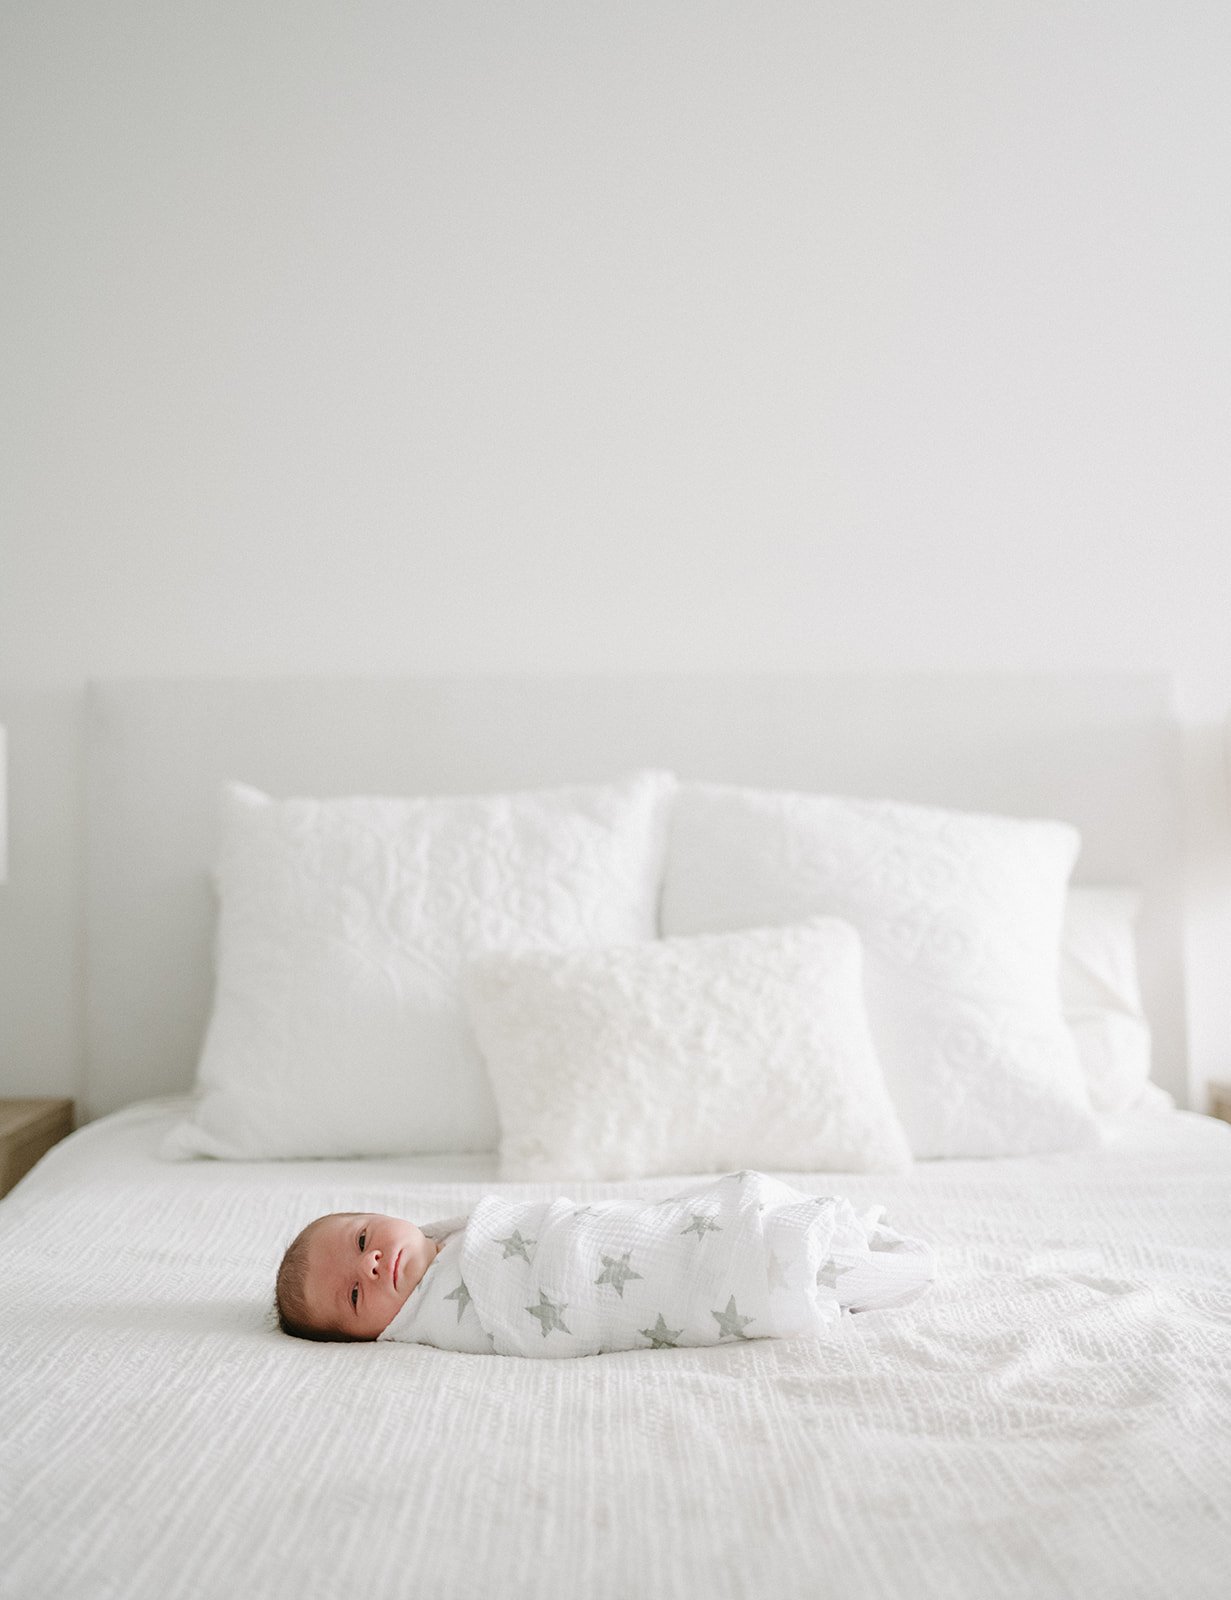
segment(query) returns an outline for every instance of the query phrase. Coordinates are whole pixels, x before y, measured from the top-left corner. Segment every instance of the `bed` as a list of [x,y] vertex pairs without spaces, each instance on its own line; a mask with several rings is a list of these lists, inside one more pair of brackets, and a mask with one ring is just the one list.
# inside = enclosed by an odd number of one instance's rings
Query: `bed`
[[[1185,1100],[1178,761],[1167,684],[1154,679],[685,679],[376,683],[126,683],[95,686],[87,716],[89,1121],[0,1202],[2,1593],[25,1596],[293,1596],[347,1587],[372,1595],[555,1596],[1223,1596],[1231,1575],[1231,1127],[1171,1107]],[[907,1171],[787,1171],[797,1188],[882,1204],[936,1250],[937,1284],[913,1306],[845,1321],[830,1337],[535,1361],[459,1355],[423,1346],[309,1344],[277,1332],[269,1299],[279,1249],[309,1215],[354,1208],[430,1219],[465,1212],[480,1194],[662,1197],[693,1169],[633,1178],[509,1179],[490,1150],[282,1160],[166,1160],[167,1140],[195,1113],[194,1076],[210,1005],[218,783],[237,776],[274,794],[459,794],[606,778],[636,765],[708,779],[1066,820],[1082,831],[1077,883],[1129,886],[1140,896],[1139,978],[1153,1037],[1153,1089],[1099,1120],[1097,1142],[1014,1157],[918,1160]]]

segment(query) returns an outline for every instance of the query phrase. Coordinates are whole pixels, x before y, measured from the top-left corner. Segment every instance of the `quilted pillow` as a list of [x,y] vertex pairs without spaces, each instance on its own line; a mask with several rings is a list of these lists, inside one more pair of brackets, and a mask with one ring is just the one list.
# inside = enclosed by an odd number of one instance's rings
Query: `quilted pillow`
[[165,1154],[252,1158],[334,1156],[493,1149],[499,1139],[495,1105],[465,1015],[459,979],[468,955],[528,941],[562,949],[654,938],[672,778],[645,772],[611,785],[464,798],[284,800],[234,785],[227,788],[216,880],[220,900],[215,1001],[198,1070],[199,1100],[191,1117],[169,1134]]
[[1074,887],[1068,892],[1061,955],[1061,991],[1065,1019],[1075,1039],[1091,1102],[1096,1111],[1113,1114],[1134,1108],[1146,1093],[1151,1065],[1151,1031],[1144,1013],[1138,980],[1135,927],[1141,897],[1132,888]]
[[859,940],[849,925],[830,919],[796,926],[563,954],[535,951],[489,955],[471,964],[466,987],[471,1016],[498,1102],[501,1123],[500,1172],[505,1179],[610,1179],[751,1167],[794,1171],[899,1169],[909,1164],[910,1151],[886,1090],[864,1013]]
[[869,1018],[891,1094],[916,1157],[1004,1156],[1094,1143],[1097,1129],[1059,995],[1059,953],[1067,883],[1080,838],[1068,824],[971,815],[917,806],[704,785],[681,786],[674,804],[662,914],[663,933],[685,935],[832,915],[851,921],[863,939]]

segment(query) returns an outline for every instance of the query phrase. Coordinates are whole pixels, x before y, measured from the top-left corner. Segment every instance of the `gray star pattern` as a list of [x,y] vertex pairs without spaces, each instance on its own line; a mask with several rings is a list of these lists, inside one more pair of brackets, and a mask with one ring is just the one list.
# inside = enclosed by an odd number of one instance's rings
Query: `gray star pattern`
[[514,1230],[513,1234],[507,1238],[495,1241],[505,1247],[502,1259],[519,1256],[529,1264],[532,1260],[529,1252],[536,1242],[534,1239],[523,1239],[518,1230]]
[[690,1213],[692,1219],[688,1227],[682,1230],[682,1236],[695,1232],[700,1240],[707,1231],[723,1231],[720,1226],[705,1214]]
[[669,1329],[660,1311],[654,1328],[638,1330],[642,1336],[649,1340],[652,1348],[676,1348],[676,1342],[684,1330]]
[[631,1249],[618,1258],[604,1254],[600,1256],[605,1269],[594,1281],[596,1285],[610,1284],[617,1292],[623,1299],[624,1283],[630,1279],[642,1279],[644,1276],[630,1268],[629,1262],[631,1254]]
[[743,1328],[750,1324],[755,1318],[739,1316],[735,1299],[732,1295],[724,1312],[710,1311],[720,1326],[720,1338],[735,1338],[746,1339],[750,1337],[743,1332]]
[[777,1253],[770,1250],[767,1266],[767,1285],[771,1292],[787,1286],[788,1280],[781,1261]]
[[530,1315],[540,1320],[542,1337],[546,1337],[549,1331],[557,1329],[571,1335],[571,1331],[563,1321],[563,1313],[567,1308],[567,1303],[555,1303],[540,1289],[538,1306],[529,1306],[525,1308]]
[[443,1297],[447,1300],[455,1300],[457,1304],[457,1320],[460,1325],[465,1308],[471,1303],[471,1295],[463,1280],[459,1280],[459,1286],[448,1295]]

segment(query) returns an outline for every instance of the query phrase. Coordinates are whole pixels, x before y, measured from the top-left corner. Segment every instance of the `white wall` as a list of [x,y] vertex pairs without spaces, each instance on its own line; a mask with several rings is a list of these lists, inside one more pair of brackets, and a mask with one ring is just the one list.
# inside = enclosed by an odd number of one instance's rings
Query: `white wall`
[[[73,697],[90,675],[668,667],[1121,667],[1173,669],[1191,726],[1202,859],[1221,860],[1220,722],[1231,699],[1231,321],[1227,305],[1230,9],[1218,1],[1088,0],[638,4],[213,0],[197,7],[98,0],[9,0],[0,13],[0,307],[5,453],[0,479],[0,685],[11,737],[12,881],[0,891],[0,1088],[69,1087],[77,1080]],[[1214,876],[1199,884],[1194,982],[1220,985]],[[1193,1023],[1194,1049],[1225,1053],[1223,1019],[1207,1008]]]

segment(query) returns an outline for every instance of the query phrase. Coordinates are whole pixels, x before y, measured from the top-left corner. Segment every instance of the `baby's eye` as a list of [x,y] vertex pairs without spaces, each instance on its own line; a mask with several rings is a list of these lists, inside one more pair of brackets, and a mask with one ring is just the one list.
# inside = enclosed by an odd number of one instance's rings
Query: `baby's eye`
[[361,1253],[365,1250],[366,1230],[360,1233],[358,1242]]
[[357,1309],[358,1289],[357,1285],[352,1288],[350,1299],[353,1309]]

